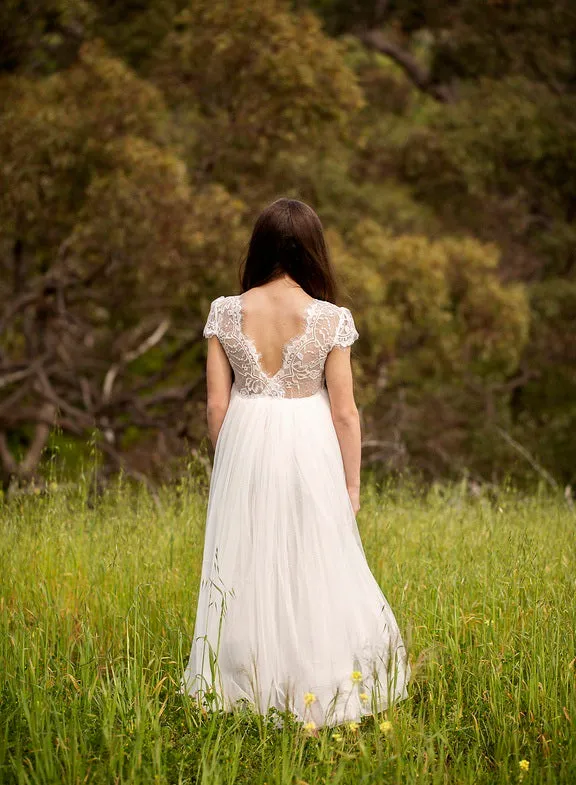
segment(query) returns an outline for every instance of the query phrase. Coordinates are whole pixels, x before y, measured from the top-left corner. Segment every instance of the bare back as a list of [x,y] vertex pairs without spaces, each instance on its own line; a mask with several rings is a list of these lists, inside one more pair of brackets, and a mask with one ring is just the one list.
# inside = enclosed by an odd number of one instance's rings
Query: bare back
[[281,368],[284,358],[285,347],[305,332],[307,309],[315,300],[299,288],[288,289],[277,287],[257,287],[241,295],[242,331],[247,338],[252,341],[259,355],[262,370],[270,376],[274,376]]
[[350,310],[326,301],[312,298],[299,288],[270,285],[256,287],[242,294],[218,298],[212,302],[210,312],[204,331],[204,336],[216,335],[223,347],[234,373],[235,386],[242,396],[265,395],[276,397],[306,397],[315,393],[324,385],[324,367],[327,355],[335,345],[348,346],[358,337]]

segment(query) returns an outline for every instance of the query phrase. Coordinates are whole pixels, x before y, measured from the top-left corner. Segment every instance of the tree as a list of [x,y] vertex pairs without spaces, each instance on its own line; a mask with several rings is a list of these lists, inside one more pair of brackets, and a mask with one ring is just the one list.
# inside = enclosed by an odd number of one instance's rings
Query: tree
[[[417,468],[430,476],[471,472],[485,479],[526,464],[571,482],[574,462],[567,433],[574,428],[573,329],[575,134],[573,20],[567,0],[528,4],[523,0],[424,2],[314,0],[326,28],[303,2],[195,0],[89,1],[26,0],[2,5],[0,44],[0,449],[4,483],[33,475],[53,423],[82,443],[93,435],[110,460],[134,473],[167,468],[188,437],[196,444],[202,434],[203,343],[199,334],[212,297],[236,291],[236,266],[254,218],[267,201],[281,194],[309,200],[321,215],[350,294],[362,337],[354,349],[369,462]],[[148,465],[136,463],[136,446],[147,442]]]
[[469,239],[448,238],[432,241],[421,235],[392,236],[372,221],[362,221],[347,235],[345,248],[333,237],[339,265],[354,299],[361,326],[359,396],[366,410],[366,451],[369,462],[383,462],[392,469],[418,469],[426,475],[448,474],[457,476],[467,469],[486,479],[498,450],[496,428],[508,428],[510,420],[510,397],[519,382],[520,359],[528,337],[530,314],[524,286],[500,282],[497,271],[499,259],[498,248]]
[[394,60],[418,89],[445,104],[458,99],[460,82],[483,78],[498,79],[522,75],[534,82],[544,84],[558,94],[573,92],[576,85],[576,17],[570,0],[555,0],[551,3],[540,0],[457,0],[451,3],[439,3],[434,0],[376,0],[350,3],[345,0],[312,0],[311,5],[324,19],[329,31],[335,35],[354,34],[368,47]]
[[[211,296],[210,284],[218,286],[223,259],[229,250],[221,239],[224,234],[235,248],[242,238],[243,204],[215,185],[192,193],[185,165],[163,141],[168,117],[161,95],[98,45],[84,45],[77,65],[40,82],[18,78],[2,85],[9,100],[4,103],[1,180],[1,292],[4,305],[0,327],[2,342],[0,365],[3,400],[0,404],[0,451],[5,483],[12,476],[23,480],[33,475],[52,424],[86,440],[95,430],[103,452],[130,470],[121,455],[122,437],[130,426],[176,433],[186,428],[186,403],[202,379],[200,367],[193,371],[204,311]],[[25,426],[33,431],[23,459],[19,462],[10,446],[9,432]],[[213,261],[209,275],[202,275],[208,253]]]
[[286,152],[304,142],[313,149],[327,129],[338,127],[344,133],[350,115],[362,106],[362,96],[352,71],[344,64],[342,47],[323,34],[318,19],[308,12],[294,17],[278,0],[259,0],[248,5],[240,0],[216,3],[205,0],[191,0],[154,56],[150,73],[177,113],[179,123],[191,132],[185,145],[191,170],[199,181],[213,179],[224,183],[233,190],[245,190],[252,182],[264,179],[266,170],[280,151]]

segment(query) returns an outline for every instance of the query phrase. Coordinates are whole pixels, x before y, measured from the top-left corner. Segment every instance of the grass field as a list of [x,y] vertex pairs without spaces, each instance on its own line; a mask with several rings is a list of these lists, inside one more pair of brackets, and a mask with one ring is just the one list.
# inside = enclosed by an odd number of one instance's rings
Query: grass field
[[[541,493],[528,496],[507,489],[470,499],[464,487],[434,488],[424,493],[409,489],[365,487],[358,521],[369,564],[394,609],[410,653],[413,672],[409,699],[378,718],[367,717],[358,729],[346,728],[334,739],[334,729],[323,729],[317,739],[293,721],[278,729],[272,720],[246,710],[237,715],[205,714],[177,691],[191,640],[200,575],[206,493],[192,482],[164,492],[156,502],[144,491],[121,485],[92,503],[86,489],[52,487],[48,493],[22,496],[0,505],[0,781],[6,783],[246,783],[252,785],[300,785],[322,783],[576,783],[576,602],[575,513],[564,500]],[[391,725],[387,731],[379,728],[385,718]]]

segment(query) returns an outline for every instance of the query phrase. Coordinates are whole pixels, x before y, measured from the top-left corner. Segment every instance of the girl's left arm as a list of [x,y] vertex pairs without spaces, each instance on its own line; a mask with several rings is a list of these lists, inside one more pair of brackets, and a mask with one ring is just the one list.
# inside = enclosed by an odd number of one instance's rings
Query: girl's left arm
[[207,386],[207,420],[210,439],[214,448],[215,448],[219,432],[229,404],[233,377],[233,372],[225,352],[218,338],[214,335],[208,338],[208,347],[206,368]]

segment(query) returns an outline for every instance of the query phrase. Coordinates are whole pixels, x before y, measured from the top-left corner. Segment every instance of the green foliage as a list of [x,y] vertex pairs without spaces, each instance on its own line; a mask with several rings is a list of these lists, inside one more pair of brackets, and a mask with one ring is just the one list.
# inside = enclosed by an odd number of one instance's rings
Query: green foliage
[[572,197],[576,176],[572,162],[576,141],[576,116],[572,102],[522,78],[515,78],[494,83],[484,80],[467,89],[466,93],[455,106],[441,110],[437,107],[431,112],[427,123],[414,129],[396,150],[383,148],[383,154],[398,161],[400,175],[413,186],[418,197],[435,203],[446,219],[484,235],[498,236],[499,241],[509,246],[520,241],[541,257],[545,274],[569,272],[572,266],[571,248],[575,239],[572,218]]
[[90,34],[96,15],[95,7],[89,0],[4,0],[0,6],[0,74],[4,72],[21,72],[41,74],[50,73],[71,63],[76,56],[78,48],[85,36]]
[[[65,334],[55,301],[21,313],[1,335],[11,370],[57,346],[76,362],[90,344],[90,363],[101,371],[166,317],[172,326],[160,344],[122,368],[125,379],[154,388],[202,377],[204,350],[199,333],[212,297],[237,290],[237,266],[255,216],[266,202],[282,193],[309,201],[321,215],[362,336],[353,353],[368,442],[367,460],[393,469],[409,466],[427,475],[471,473],[484,481],[501,472],[550,471],[563,482],[573,482],[575,461],[568,433],[573,429],[576,382],[570,337],[574,331],[574,193],[576,189],[573,20],[566,2],[456,2],[446,9],[431,1],[366,5],[323,0],[309,4],[326,26],[304,4],[265,0],[252,3],[194,0],[50,3],[3,4],[0,59],[0,296],[8,304],[46,276],[67,274],[85,280],[105,266],[107,273],[67,307],[91,334],[87,339]],[[186,409],[195,439],[203,432],[200,383]],[[394,45],[387,53],[367,46],[366,29],[373,29]],[[31,422],[9,432],[12,445],[26,445],[33,430]],[[126,421],[126,443],[137,444],[138,427]],[[179,358],[160,383],[157,378],[173,355]],[[33,328],[45,338],[31,342]]]
[[213,286],[221,285],[223,262],[245,236],[241,221],[244,208],[241,200],[230,197],[222,186],[208,185],[193,193],[186,166],[166,144],[169,116],[159,91],[149,83],[139,78],[120,61],[110,56],[101,45],[84,45],[76,66],[42,81],[12,80],[5,84],[6,100],[3,119],[1,182],[2,243],[8,253],[18,241],[27,259],[26,276],[45,271],[58,262],[63,252],[72,259],[77,272],[87,273],[112,258],[112,275],[106,299],[116,324],[134,321],[155,306],[191,311],[197,303],[200,319],[212,293],[198,271],[210,257]]
[[486,77],[496,80],[512,75],[525,74],[531,81],[549,85],[559,91],[562,85],[573,84],[576,65],[576,50],[574,46],[576,23],[572,0],[456,0],[450,3],[440,3],[434,0],[394,0],[384,3],[348,2],[344,0],[311,0],[310,5],[321,15],[332,35],[350,32],[361,33],[367,29],[384,29],[392,37],[415,48],[427,37],[432,83],[474,81]]
[[[381,171],[392,171],[411,188],[415,199],[433,206],[449,231],[466,229],[482,239],[497,242],[502,251],[501,269],[506,277],[527,281],[533,323],[528,342],[516,340],[510,332],[511,347],[526,347],[516,367],[528,381],[523,389],[515,392],[511,412],[517,438],[567,483],[574,479],[572,454],[566,443],[573,420],[572,402],[576,394],[572,352],[565,339],[576,329],[576,309],[567,305],[573,288],[575,231],[573,217],[573,197],[576,181],[573,164],[576,129],[573,101],[521,76],[497,81],[481,80],[467,87],[458,103],[449,107],[429,106],[418,123],[410,124],[406,118],[398,119],[398,128],[407,132],[396,134],[389,143],[374,134],[367,143],[365,172],[372,176]],[[548,448],[541,447],[541,430],[544,426],[550,440]],[[486,302],[498,307],[498,298],[486,297]],[[480,287],[474,289],[478,297],[484,296]],[[550,397],[551,386],[557,393]]]
[[308,12],[294,17],[278,0],[262,0],[248,5],[240,0],[216,3],[192,0],[176,19],[174,27],[155,54],[151,68],[154,81],[161,86],[171,103],[178,107],[193,106],[195,130],[190,154],[193,167],[200,176],[209,176],[235,187],[241,184],[240,176],[261,179],[263,170],[280,150],[287,150],[305,140],[308,145],[314,145],[328,126],[346,131],[348,116],[362,105],[362,97],[353,74],[343,61],[341,45],[323,35],[318,19]]
[[553,278],[530,287],[530,292],[533,320],[529,360],[525,363],[532,373],[529,380],[518,393],[513,405],[518,419],[518,430],[522,433],[532,452],[541,455],[547,466],[554,467],[556,475],[568,483],[573,482],[576,463],[576,445],[573,438],[576,422],[576,347],[574,339],[574,326],[576,310],[576,282]]
[[[469,434],[481,430],[494,443],[490,428],[507,424],[505,397],[495,407],[492,391],[517,371],[528,336],[530,317],[525,288],[516,284],[504,285],[497,276],[499,257],[496,246],[486,246],[470,238],[433,241],[418,235],[391,236],[373,221],[361,221],[346,238],[350,257],[337,259],[359,313],[363,375],[359,397],[373,416],[370,432],[389,432],[393,427],[397,441],[384,451],[391,466],[400,469],[410,464],[433,474],[440,458],[448,471],[457,471],[467,464],[466,452],[470,449]],[[479,450],[475,455],[479,467],[486,460]]]
[[475,80],[484,76],[494,79],[516,74],[527,75],[531,81],[557,86],[573,81],[576,63],[573,39],[576,31],[576,21],[571,0],[496,0],[487,3],[480,0],[461,0],[449,8],[428,0],[424,5],[419,24],[430,22],[439,33],[448,27],[452,29],[453,36],[438,36],[434,52],[433,71],[438,82],[457,77],[464,80]]
[[2,90],[5,99],[2,114],[3,133],[0,140],[2,159],[0,173],[1,191],[2,241],[9,246],[18,240],[25,245],[31,264],[38,263],[45,269],[76,222],[92,178],[102,169],[111,171],[107,146],[125,136],[136,136],[155,142],[160,141],[166,116],[161,96],[154,87],[139,79],[119,61],[112,58],[98,45],[87,45],[81,50],[79,62],[66,71],[40,81],[15,78],[3,81]]
[[175,16],[186,4],[185,0],[120,0],[90,0],[96,12],[94,27],[94,34],[104,39],[112,51],[136,69],[145,69],[151,57],[168,33],[172,30]]

